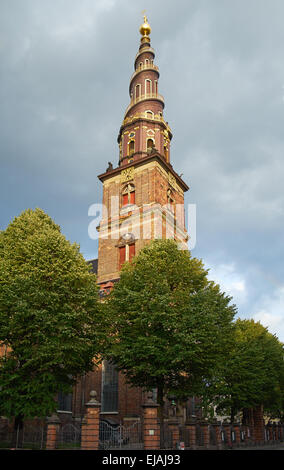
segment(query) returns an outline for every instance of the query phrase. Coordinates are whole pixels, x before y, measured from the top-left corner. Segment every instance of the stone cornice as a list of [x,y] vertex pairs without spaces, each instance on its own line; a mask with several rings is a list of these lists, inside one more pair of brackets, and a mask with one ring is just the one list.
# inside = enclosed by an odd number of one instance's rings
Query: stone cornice
[[162,156],[157,152],[153,152],[153,153],[132,162],[126,165],[120,166],[112,170],[104,172],[98,176],[99,180],[104,183],[108,179],[121,173],[121,171],[132,167],[135,168],[150,162],[153,161],[157,161],[163,168],[167,170],[172,174],[179,184],[183,190],[185,192],[189,190],[189,187],[183,180],[174,170],[171,164],[166,161],[163,156]]

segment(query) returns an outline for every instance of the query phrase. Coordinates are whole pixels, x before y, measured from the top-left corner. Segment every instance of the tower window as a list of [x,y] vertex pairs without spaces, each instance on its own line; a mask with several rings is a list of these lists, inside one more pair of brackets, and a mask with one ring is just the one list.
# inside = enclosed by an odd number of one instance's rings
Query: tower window
[[133,258],[135,255],[135,243],[130,243],[132,244],[127,244],[123,246],[119,247],[119,270],[121,269],[123,264],[128,261],[131,262]]
[[123,264],[126,260],[126,246],[121,246],[123,247],[119,247],[119,270],[120,270]]
[[129,251],[128,256],[129,254],[129,261],[132,261],[132,259],[135,255],[135,243],[129,245],[127,245],[129,250],[127,251]]
[[145,79],[145,93],[147,94],[151,94],[152,92],[152,81],[149,79]]
[[138,99],[141,95],[141,84],[137,84],[135,87],[135,98]]
[[128,204],[135,204],[135,187],[131,184],[127,184],[122,193],[122,205],[124,206]]
[[146,117],[149,119],[154,119],[154,115],[153,111],[149,110],[147,110],[146,113]]
[[151,152],[154,147],[154,140],[152,139],[147,139],[147,152]]
[[135,141],[133,140],[131,140],[128,145],[129,155],[132,155],[134,153],[135,149]]

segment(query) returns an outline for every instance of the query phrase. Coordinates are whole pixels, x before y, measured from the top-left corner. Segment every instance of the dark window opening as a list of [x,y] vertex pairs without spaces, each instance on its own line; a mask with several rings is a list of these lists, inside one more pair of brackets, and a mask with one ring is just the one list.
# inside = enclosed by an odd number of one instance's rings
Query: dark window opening
[[118,412],[118,372],[114,365],[110,362],[104,361],[103,365],[102,378],[102,396],[101,400],[102,404],[102,412]]
[[61,392],[59,392],[58,395],[58,410],[61,411],[66,411],[71,412],[72,410],[72,393],[68,394],[64,394]]

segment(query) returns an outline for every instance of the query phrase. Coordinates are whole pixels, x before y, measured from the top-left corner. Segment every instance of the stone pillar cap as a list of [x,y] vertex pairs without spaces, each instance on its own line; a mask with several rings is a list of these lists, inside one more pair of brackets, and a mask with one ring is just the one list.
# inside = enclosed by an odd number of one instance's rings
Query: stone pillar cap
[[144,407],[156,407],[160,406],[158,404],[154,402],[153,398],[153,394],[150,390],[147,395],[147,399],[146,403],[141,406]]
[[47,423],[50,424],[60,424],[61,421],[60,420],[57,414],[55,412],[49,417],[47,417]]
[[97,401],[96,396],[97,398],[97,392],[93,390],[90,393],[90,399],[88,403],[86,403],[86,406],[100,406],[101,404]]

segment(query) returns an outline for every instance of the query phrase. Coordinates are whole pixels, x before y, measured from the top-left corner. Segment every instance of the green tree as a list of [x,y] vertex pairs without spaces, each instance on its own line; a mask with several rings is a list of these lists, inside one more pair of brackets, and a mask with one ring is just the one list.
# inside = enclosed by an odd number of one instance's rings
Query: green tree
[[104,334],[103,329],[103,318],[99,301],[95,275],[90,272],[89,267],[80,252],[77,244],[70,244],[61,233],[59,227],[40,209],[25,211],[11,222],[5,231],[0,233],[0,344],[5,345],[7,350],[0,363],[0,414],[10,417],[16,416],[16,422],[22,422],[24,417],[46,416],[56,409],[56,396],[58,392],[69,393],[79,374],[91,370],[94,366],[94,360],[101,351]]
[[165,396],[173,393],[178,397],[183,398],[201,393],[206,387],[207,382],[217,368],[228,348],[231,336],[232,321],[235,313],[235,306],[229,305],[231,299],[221,292],[218,286],[208,280],[206,271],[201,261],[191,257],[190,252],[178,249],[177,244],[172,240],[155,240],[148,245],[129,263],[124,264],[120,279],[105,304],[110,316],[109,320],[113,327],[112,333],[113,343],[107,354],[107,358],[115,363],[118,369],[124,372],[128,381],[135,386],[139,386],[148,390],[156,388],[162,417]]
[[223,373],[216,384],[216,392],[218,407],[218,411],[229,412],[233,421],[235,414],[245,408],[254,408],[260,405],[264,405],[264,409],[270,412],[281,414],[283,407],[284,366],[283,357],[283,344],[263,326],[258,321],[257,323],[253,320],[244,320],[238,319],[235,323],[234,336],[235,340],[224,364],[224,369]]

